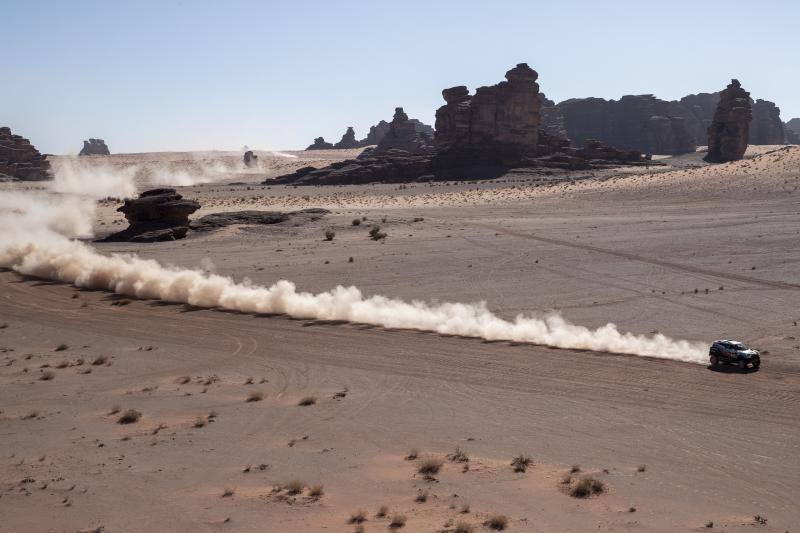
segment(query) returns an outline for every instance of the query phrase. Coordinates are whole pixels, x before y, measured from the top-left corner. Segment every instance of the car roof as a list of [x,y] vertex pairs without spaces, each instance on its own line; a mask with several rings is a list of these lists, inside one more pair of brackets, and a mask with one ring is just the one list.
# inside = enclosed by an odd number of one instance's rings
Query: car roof
[[744,346],[743,345],[745,344],[741,342],[733,340],[726,340],[722,339],[724,340],[719,340],[715,341],[715,343],[719,343]]

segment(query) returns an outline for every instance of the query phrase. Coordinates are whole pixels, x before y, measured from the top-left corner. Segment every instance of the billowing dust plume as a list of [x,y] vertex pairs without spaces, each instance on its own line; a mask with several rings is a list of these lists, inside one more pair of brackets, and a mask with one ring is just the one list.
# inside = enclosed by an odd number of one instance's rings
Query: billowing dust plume
[[572,324],[555,314],[540,318],[520,315],[509,321],[491,312],[484,302],[474,304],[410,302],[378,295],[366,296],[357,288],[338,286],[330,291],[317,294],[298,291],[293,282],[281,280],[268,287],[253,284],[247,279],[238,283],[228,277],[196,270],[181,269],[127,254],[102,255],[88,245],[70,238],[90,234],[93,203],[81,197],[14,195],[3,193],[0,197],[0,266],[28,275],[72,284],[78,287],[107,290],[128,296],[254,313],[278,313],[304,319],[347,321],[391,328],[410,329],[493,340],[504,340],[566,348],[648,356],[697,363],[706,362],[705,345],[682,340],[674,340],[660,334],[650,337],[619,332],[615,325],[610,324],[594,329]]

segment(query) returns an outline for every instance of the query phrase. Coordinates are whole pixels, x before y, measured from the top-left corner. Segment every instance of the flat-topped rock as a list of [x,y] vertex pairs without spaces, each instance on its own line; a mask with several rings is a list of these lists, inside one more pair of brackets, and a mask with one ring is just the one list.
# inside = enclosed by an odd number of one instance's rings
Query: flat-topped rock
[[189,216],[200,208],[200,204],[194,200],[185,199],[172,188],[158,188],[142,192],[137,199],[126,199],[124,204],[116,210],[124,214],[129,223],[129,227],[121,231],[108,236],[101,240],[108,241],[150,242],[174,240],[184,238],[189,228]]
[[104,140],[100,139],[90,138],[88,141],[86,140],[83,141],[83,149],[79,152],[79,156],[99,155],[110,155],[110,152]]

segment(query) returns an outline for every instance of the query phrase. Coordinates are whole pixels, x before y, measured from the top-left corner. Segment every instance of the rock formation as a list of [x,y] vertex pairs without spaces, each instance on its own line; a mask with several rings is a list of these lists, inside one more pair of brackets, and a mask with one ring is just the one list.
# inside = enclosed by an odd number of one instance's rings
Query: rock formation
[[[377,146],[382,141],[384,137],[390,130],[390,123],[382,119],[380,122],[370,128],[368,135],[360,141],[360,146]],[[428,138],[428,141],[432,140],[434,136],[434,131],[433,127],[423,123],[417,119],[407,119],[413,125],[416,132]]]
[[249,168],[258,165],[258,156],[254,154],[252,150],[247,150],[243,156],[243,162],[245,166]]
[[584,146],[586,139],[596,139],[622,149],[637,150],[652,154],[677,154],[693,152],[696,148],[694,137],[689,130],[683,112],[670,102],[663,101],[651,95],[628,95],[617,101],[597,98],[571,99],[554,106],[544,108],[542,130],[552,134],[565,134],[577,146]]
[[780,115],[780,109],[773,102],[761,99],[757,99],[752,105],[752,121],[750,126],[748,143],[758,145],[775,145],[786,143],[783,124]]
[[748,92],[744,90],[738,80],[733,79],[726,89],[721,92],[719,103],[715,112],[713,120],[708,130],[708,153],[704,159],[705,161],[715,163],[732,161],[742,159],[747,148],[750,123],[752,119],[751,102]]
[[388,130],[374,149],[366,153],[372,155],[376,155],[385,153],[389,150],[401,150],[413,154],[417,154],[427,151],[430,147],[430,138],[424,134],[418,132],[416,126],[408,117],[401,107],[397,107],[392,120],[389,124]]
[[348,149],[357,148],[361,146],[358,140],[356,140],[355,133],[353,127],[348,127],[345,133],[342,137],[340,141],[334,145],[334,148],[339,149]]
[[314,139],[314,143],[306,148],[306,150],[314,150],[333,149],[334,145],[325,141],[323,137],[318,137]]
[[0,127],[0,176],[6,176],[21,180],[30,181],[51,179],[50,164],[46,156],[41,154],[29,141],[21,136],[12,134],[9,127]]
[[793,118],[784,124],[784,129],[786,138],[786,142],[790,144],[800,144],[800,118]]
[[83,149],[79,152],[79,156],[96,155],[110,155],[110,152],[104,140],[91,138],[88,141],[84,140]]
[[424,147],[414,144],[414,131],[402,108],[398,108],[385,140],[374,150],[364,154],[357,159],[338,162],[324,168],[305,167],[271,182],[303,185],[384,182],[401,182],[419,180],[482,179],[497,177],[512,168],[524,167],[537,168],[587,169],[630,164],[647,164],[639,151],[623,151],[608,147],[598,141],[590,141],[584,149],[571,148],[567,139],[539,131],[541,104],[536,72],[523,63],[508,71],[504,81],[496,85],[479,88],[472,97],[465,86],[452,87],[441,92],[446,104],[437,110],[434,145]]
[[247,210],[231,212],[221,212],[209,214],[192,221],[189,226],[194,231],[209,231],[232,225],[271,225],[291,221],[293,226],[299,226],[317,220],[330,213],[328,210],[319,208],[310,208],[287,213],[280,212]]
[[200,205],[197,201],[185,199],[172,188],[158,188],[142,192],[138,199],[128,199],[116,210],[124,214],[129,223],[129,227],[124,230],[108,236],[101,240],[108,241],[149,242],[174,240],[184,238],[189,228],[189,215],[199,209]]

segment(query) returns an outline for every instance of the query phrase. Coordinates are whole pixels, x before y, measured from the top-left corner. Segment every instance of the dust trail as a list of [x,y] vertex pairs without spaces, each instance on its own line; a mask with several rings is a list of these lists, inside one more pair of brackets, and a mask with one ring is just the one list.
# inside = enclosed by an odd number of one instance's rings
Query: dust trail
[[231,278],[199,270],[183,269],[125,254],[102,255],[86,244],[69,238],[88,231],[93,207],[79,203],[69,208],[60,207],[47,215],[42,225],[38,217],[51,208],[40,198],[9,197],[4,193],[0,202],[0,265],[26,275],[65,282],[80,287],[109,290],[127,296],[254,313],[276,313],[304,319],[333,320],[368,324],[390,328],[410,329],[494,340],[505,340],[568,348],[647,356],[697,363],[706,363],[705,345],[682,340],[674,340],[660,334],[650,337],[619,332],[615,325],[610,324],[594,329],[572,324],[555,314],[539,318],[520,314],[511,321],[493,314],[484,302],[474,304],[410,302],[378,295],[366,296],[357,288],[339,286],[329,291],[316,294],[298,291],[294,283],[283,279],[268,287],[253,284],[246,279],[238,283]]

